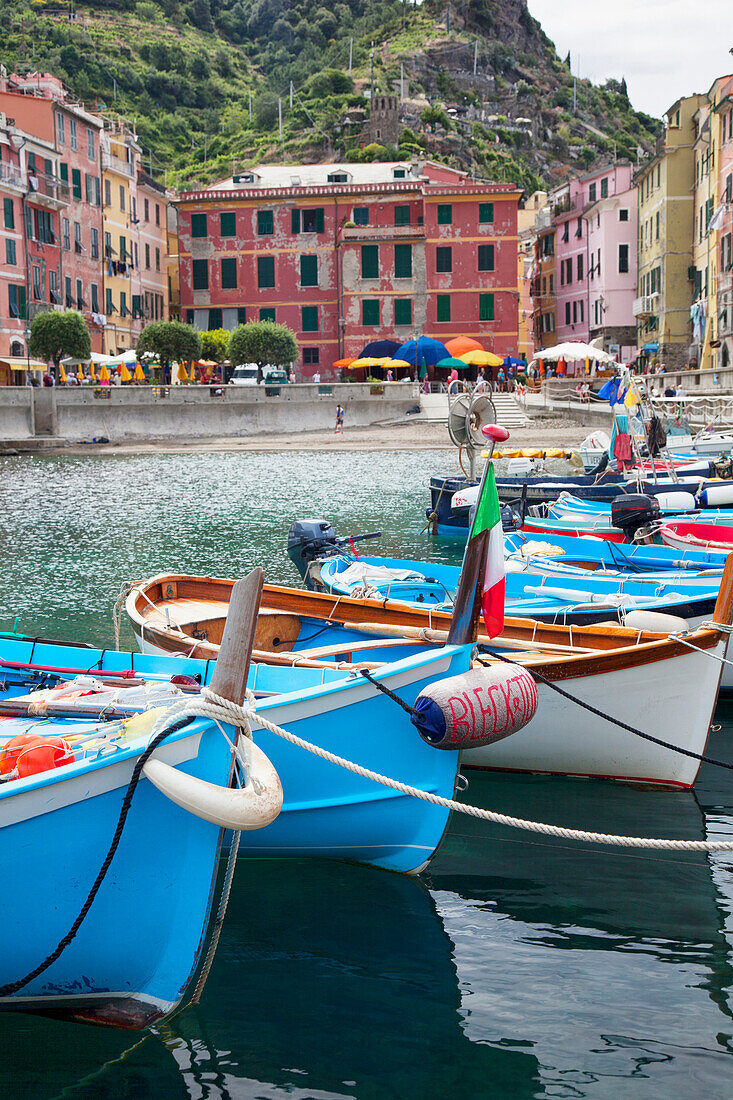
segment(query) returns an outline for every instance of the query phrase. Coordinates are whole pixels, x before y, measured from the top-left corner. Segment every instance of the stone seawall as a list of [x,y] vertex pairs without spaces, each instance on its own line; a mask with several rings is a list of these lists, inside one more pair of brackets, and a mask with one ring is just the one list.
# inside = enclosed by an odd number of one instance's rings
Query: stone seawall
[[334,426],[336,405],[343,404],[346,426],[364,426],[401,418],[419,404],[418,386],[410,382],[379,385],[355,383],[266,386],[73,387],[35,388],[0,387],[0,440],[10,443],[32,440],[70,442],[106,437],[113,442],[144,440],[184,441],[316,430]]

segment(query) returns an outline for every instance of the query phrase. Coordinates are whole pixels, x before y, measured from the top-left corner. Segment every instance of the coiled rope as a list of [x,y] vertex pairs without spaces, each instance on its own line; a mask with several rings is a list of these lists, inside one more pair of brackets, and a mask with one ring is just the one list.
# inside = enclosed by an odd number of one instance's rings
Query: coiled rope
[[246,706],[239,706],[203,687],[200,697],[181,702],[176,709],[186,713],[228,723],[245,731],[246,736],[251,737],[251,722],[314,755],[360,776],[399,792],[450,810],[493,823],[553,837],[618,847],[701,852],[733,851],[733,841],[700,841],[633,837],[574,829],[523,819],[456,801],[402,782],[355,763],[303,739],[272,722],[256,711],[255,698],[251,691],[246,692]]

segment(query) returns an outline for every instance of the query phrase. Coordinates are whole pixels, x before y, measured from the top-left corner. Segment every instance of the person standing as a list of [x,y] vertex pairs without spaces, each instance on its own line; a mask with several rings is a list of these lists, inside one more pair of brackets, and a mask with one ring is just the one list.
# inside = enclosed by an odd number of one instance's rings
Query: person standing
[[336,417],[335,434],[343,433],[344,414],[344,410],[340,403],[338,403],[336,411]]

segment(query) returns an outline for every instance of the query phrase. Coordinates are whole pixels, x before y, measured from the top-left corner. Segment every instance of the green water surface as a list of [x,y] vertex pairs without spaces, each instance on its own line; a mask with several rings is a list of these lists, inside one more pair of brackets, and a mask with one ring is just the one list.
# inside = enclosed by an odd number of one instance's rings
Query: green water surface
[[[457,817],[429,872],[417,879],[328,862],[240,861],[219,950],[202,1001],[156,1033],[142,1037],[15,1015],[1,1015],[0,1097],[44,1098],[383,1098],[730,1097],[733,1093],[731,858],[616,851],[541,839]],[[429,474],[454,470],[451,452],[406,453],[146,455],[0,459],[0,630],[19,616],[22,630],[112,645],[111,605],[123,582],[166,570],[237,576],[259,562],[270,580],[295,583],[296,576],[282,549],[293,517],[328,517],[342,534],[381,528],[381,553],[455,561],[458,552],[421,537]],[[521,816],[614,832],[696,838],[733,836],[733,775],[704,766],[695,792],[646,791],[609,783],[536,777],[470,775],[468,800]],[[710,752],[733,761],[733,708],[720,705]],[[109,935],[134,948],[135,928],[110,926]]]

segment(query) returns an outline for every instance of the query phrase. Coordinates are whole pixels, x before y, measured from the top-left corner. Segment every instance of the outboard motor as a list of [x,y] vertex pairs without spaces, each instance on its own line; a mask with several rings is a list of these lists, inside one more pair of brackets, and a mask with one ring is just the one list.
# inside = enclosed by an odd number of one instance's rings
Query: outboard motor
[[521,525],[519,518],[510,505],[506,504],[500,506],[500,512],[503,532],[511,532],[518,529]]
[[287,539],[287,552],[290,559],[295,565],[304,581],[305,580],[309,564],[318,557],[324,557],[337,551],[337,541],[334,529],[328,521],[316,519],[295,520],[290,526]]
[[638,533],[643,528],[659,520],[660,516],[660,505],[656,497],[642,494],[620,494],[611,501],[611,521],[613,526],[622,530],[629,542],[634,542]]

